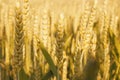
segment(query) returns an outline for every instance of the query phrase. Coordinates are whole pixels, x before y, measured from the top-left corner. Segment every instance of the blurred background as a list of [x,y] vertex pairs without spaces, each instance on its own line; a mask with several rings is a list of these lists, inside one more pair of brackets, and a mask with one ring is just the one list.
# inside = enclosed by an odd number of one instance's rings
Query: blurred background
[[[46,7],[50,9],[52,9],[50,10],[57,12],[55,11],[59,12],[60,11],[61,12],[62,11],[69,14],[77,13],[75,12],[83,9],[80,7],[85,6],[83,5],[87,3],[86,2],[92,3],[90,4],[92,5],[94,1],[95,0],[30,0],[31,4],[30,2],[31,6],[35,6],[33,7],[38,9]],[[115,10],[117,14],[119,14],[120,8],[119,4],[120,6],[120,0],[108,0],[109,4],[109,6],[110,10],[111,8],[115,8],[113,9]],[[2,2],[6,4],[13,4],[14,5],[15,0],[0,0],[0,4]],[[104,0],[97,0],[99,4],[99,5],[103,5]],[[22,2],[24,0],[18,0]]]

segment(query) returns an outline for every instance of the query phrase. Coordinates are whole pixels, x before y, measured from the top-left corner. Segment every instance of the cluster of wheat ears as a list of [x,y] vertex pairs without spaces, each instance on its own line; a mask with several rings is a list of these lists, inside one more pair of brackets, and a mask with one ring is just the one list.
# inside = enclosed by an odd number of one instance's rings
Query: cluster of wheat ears
[[48,6],[41,8],[37,5],[37,7],[31,7],[31,0],[19,0],[14,1],[13,5],[9,4],[5,4],[4,1],[0,1],[0,80],[120,80],[120,28],[119,15],[115,9],[114,6],[111,6],[109,0],[105,0],[100,4],[99,0],[94,0],[93,2],[89,1],[83,1],[84,5],[76,9],[76,12],[71,12],[71,14],[67,14],[71,11],[66,12],[62,11],[56,12],[49,7]]

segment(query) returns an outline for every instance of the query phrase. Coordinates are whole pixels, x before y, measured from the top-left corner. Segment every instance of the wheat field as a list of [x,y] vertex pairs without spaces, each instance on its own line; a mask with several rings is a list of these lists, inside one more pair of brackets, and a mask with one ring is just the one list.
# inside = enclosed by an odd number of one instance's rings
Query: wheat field
[[120,0],[59,0],[4,0],[0,0],[0,80],[120,80],[120,18],[119,20],[120,14]]

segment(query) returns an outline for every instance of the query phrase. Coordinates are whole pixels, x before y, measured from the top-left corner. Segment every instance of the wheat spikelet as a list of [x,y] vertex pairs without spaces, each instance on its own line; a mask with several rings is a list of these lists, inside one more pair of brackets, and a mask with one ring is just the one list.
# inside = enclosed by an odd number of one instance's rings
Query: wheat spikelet
[[[51,50],[50,54],[53,61],[55,65],[57,65],[57,61],[56,52],[56,40],[55,36],[56,26],[55,28],[56,24],[56,16],[55,12],[52,11],[50,15],[51,15],[51,25],[50,38],[51,46]],[[56,80],[56,77],[52,77],[54,78],[51,78],[51,80]]]
[[[56,54],[56,44],[55,46],[56,42],[55,35],[55,30],[56,16],[55,14],[52,10],[51,15],[51,25],[50,38],[51,46],[51,50],[50,54],[55,64],[57,64],[56,59],[55,52]],[[54,61],[54,59],[55,59],[55,60]]]
[[60,61],[62,60],[63,53],[63,48],[62,50],[63,46],[64,30],[64,16],[65,15],[61,14],[59,20],[57,28],[56,38],[57,44],[56,49],[57,47],[56,51],[57,53],[56,54],[59,62]]
[[37,11],[34,15],[34,23],[33,27],[34,25],[33,30],[34,28],[33,33],[33,38],[34,52],[34,80],[41,80],[41,73],[40,62],[39,57],[40,59],[40,51],[39,53],[38,48],[37,43],[38,45],[37,37],[38,39],[40,32],[39,34],[40,29],[39,24],[39,16]]
[[23,39],[24,35],[23,30],[22,17],[20,4],[18,1],[16,4],[15,18],[16,23],[15,30],[15,45],[14,54],[13,58],[14,56],[13,63],[13,69],[16,68],[14,69],[19,70],[19,67],[20,69],[23,65]]
[[106,10],[107,2],[105,2],[104,6],[103,15],[101,19],[103,20],[103,23],[101,24],[103,24],[101,28],[102,28],[101,32],[102,30],[101,37],[102,37],[101,40],[102,38],[103,50],[104,60],[103,65],[104,69],[103,67],[103,80],[106,79],[104,80],[109,80],[109,73],[110,59],[109,50],[110,44],[108,31],[110,24],[109,26],[110,21],[110,17],[108,11]]
[[31,57],[32,59],[31,54],[31,48],[32,42],[31,44],[32,40],[32,27],[30,25],[30,19],[31,21],[30,16],[30,7],[29,0],[24,0],[23,4],[24,2],[23,7],[23,27],[25,31],[24,34],[24,43],[25,43],[24,47],[25,49],[24,48],[25,51],[24,57],[25,56],[24,62],[25,60],[24,64],[25,62],[24,68],[25,72],[29,75],[31,74],[32,70],[31,68],[33,67],[32,62],[32,61]]
[[12,62],[12,66],[13,76],[15,80],[18,80],[18,74],[20,70],[23,66],[23,33],[24,35],[23,31],[22,16],[21,11],[21,7],[19,2],[16,3],[15,12],[15,22],[16,20],[15,25],[15,45],[13,57]]
[[80,50],[81,50],[80,46],[81,48],[79,38],[80,36],[79,31],[76,36],[76,39],[75,50],[74,63],[74,79],[78,78],[79,76],[80,78],[80,74],[82,70],[82,65],[80,65],[80,60],[81,54]]
[[28,36],[29,40],[29,43],[32,39],[32,27],[30,26],[31,24],[31,18],[30,14],[31,16],[30,7],[30,1],[28,0],[24,0],[23,5],[23,12],[22,10],[23,14],[23,24],[25,32],[25,36]]
[[115,20],[115,15],[111,15],[110,22],[110,30],[114,32],[114,29],[116,28],[113,27],[115,23],[114,24]]
[[[24,0],[23,5],[23,12],[22,10],[23,14],[23,24],[25,32],[25,35],[28,36],[29,40],[30,42],[32,38],[32,27],[30,25],[31,21],[30,10],[30,4],[29,0]],[[30,35],[28,35],[28,34],[29,34]]]
[[[64,14],[60,14],[58,24],[56,28],[56,52],[57,62],[57,66],[60,74],[62,74],[61,70],[62,72],[61,68],[62,70],[62,65],[61,67],[62,63],[61,65],[63,57],[63,53],[64,39],[64,28],[65,26],[64,21],[65,17]],[[58,75],[58,77],[59,77],[59,76]]]
[[44,9],[41,19],[40,30],[41,28],[40,33],[41,31],[40,35],[43,43],[46,48],[47,49],[48,49],[47,42],[48,44],[48,40],[47,40],[50,35],[50,18],[49,11],[46,9]]
[[[107,32],[106,34],[102,34],[105,36],[103,41],[104,43],[104,53],[105,57],[104,62],[105,67],[104,65],[105,69],[104,67],[105,71],[104,69],[104,76],[105,74],[104,78],[105,80],[109,80],[109,73],[110,59],[109,50],[110,44],[108,34],[109,36],[108,32],[107,31],[109,30],[107,29],[106,33]],[[105,25],[106,23],[105,27],[107,28],[109,28],[109,16],[108,19],[105,19]]]
[[[80,50],[81,54],[80,54],[81,56],[80,61],[80,65],[82,67],[80,67],[82,71],[84,64],[85,66],[87,59],[87,55],[89,54],[87,54],[89,47],[88,49],[89,45],[89,42],[91,34],[89,33],[91,32],[88,28],[87,30],[87,25],[90,13],[90,7],[88,3],[85,5],[85,9],[84,13],[81,18],[80,23],[80,28],[79,26],[80,30],[79,28],[80,34],[80,45],[81,43]],[[82,53],[81,51],[82,49]]]
[[33,38],[34,50],[35,55],[38,56],[37,51],[38,47],[37,49],[37,41],[36,36],[38,38],[40,33],[39,30],[40,30],[39,23],[39,18],[38,13],[35,13],[34,18],[34,23],[33,27],[34,25],[33,32]]
[[[110,66],[110,55],[109,55],[109,47],[110,47],[110,42],[109,41],[108,38],[110,38],[108,37],[108,32],[107,32],[107,34],[102,34],[105,36],[103,42],[105,42],[103,44],[104,45],[104,54],[105,56],[104,57],[106,58],[104,59],[104,65],[106,65],[104,66],[105,68],[104,68],[105,69],[104,71],[105,71],[104,74],[106,76],[104,78],[105,80],[109,80],[109,66]],[[109,27],[109,23],[106,22],[105,24],[106,24],[106,27]],[[109,19],[108,19],[109,20]],[[108,31],[108,30],[107,30]]]
[[87,27],[91,29],[92,29],[94,24],[96,20],[96,10],[97,12],[96,8],[97,4],[97,0],[95,0],[94,4],[90,13],[89,19]]
[[[85,29],[87,29],[85,33],[86,40],[85,38],[86,48],[90,49],[89,48],[88,46],[90,45],[90,40],[92,36],[92,31],[94,26],[93,26],[95,22],[96,18],[96,10],[97,0],[95,0],[94,6],[93,6],[91,11],[90,14],[88,21],[87,28]],[[87,46],[87,44],[88,44],[88,45]]]
[[48,45],[46,44],[48,44],[48,40],[47,40],[50,36],[50,27],[51,29],[50,24],[50,18],[49,11],[46,9],[44,9],[44,10],[41,17],[40,30],[40,36],[41,40],[46,48],[47,49],[48,49]]
[[95,32],[93,30],[92,36],[92,40],[90,42],[91,46],[90,44],[90,52],[93,53],[89,55],[92,55],[94,57],[96,57],[96,53],[97,43],[97,36]]
[[[50,31],[51,27],[49,26],[51,25],[50,22],[51,24],[49,11],[46,7],[43,11],[41,18],[40,29],[40,38],[43,43],[45,47],[48,51],[50,54],[50,50],[51,42],[49,42],[50,40]],[[48,63],[47,65],[45,59],[43,64],[45,64],[45,67],[43,68],[43,72],[47,72],[48,70]]]
[[[76,58],[75,62],[76,60],[75,64],[76,63],[75,66],[75,75],[77,75],[76,78],[79,77],[80,77],[80,73],[83,69],[87,61],[87,57],[90,46],[90,40],[92,36],[92,30],[94,22],[96,9],[96,3],[95,5],[92,9],[91,13],[90,14],[90,9],[88,3],[85,7],[85,9],[84,13],[81,17],[80,24],[80,29],[79,27],[80,33],[80,37],[79,35],[80,39],[79,38],[76,40],[80,40],[79,43],[76,43],[80,45],[81,43],[81,46],[79,46],[78,51],[76,54],[75,60]],[[77,62],[78,61],[80,60],[80,62]],[[82,49],[82,53],[81,51]]]
[[[81,17],[80,24],[79,30],[80,28],[80,30],[86,28],[87,27],[88,17],[89,19],[90,9],[89,4],[88,2],[85,6],[84,12],[83,13]],[[81,32],[81,34],[82,34],[82,33]]]
[[118,26],[118,17],[113,14],[111,17],[110,26],[110,30],[113,32],[116,37],[120,36],[119,35],[118,28],[117,24]]

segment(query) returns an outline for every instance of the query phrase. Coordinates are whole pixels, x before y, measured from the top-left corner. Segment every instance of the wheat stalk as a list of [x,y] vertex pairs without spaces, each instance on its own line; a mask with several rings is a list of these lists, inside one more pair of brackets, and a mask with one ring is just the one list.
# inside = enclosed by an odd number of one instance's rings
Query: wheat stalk
[[63,52],[63,58],[65,61],[63,63],[63,71],[62,76],[62,80],[67,80],[67,76],[68,72],[67,68],[68,66],[68,57],[67,57],[65,52]]

